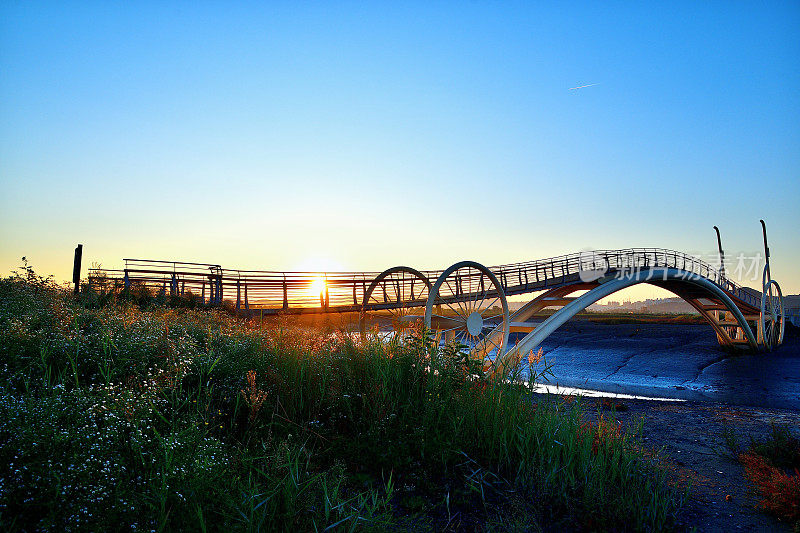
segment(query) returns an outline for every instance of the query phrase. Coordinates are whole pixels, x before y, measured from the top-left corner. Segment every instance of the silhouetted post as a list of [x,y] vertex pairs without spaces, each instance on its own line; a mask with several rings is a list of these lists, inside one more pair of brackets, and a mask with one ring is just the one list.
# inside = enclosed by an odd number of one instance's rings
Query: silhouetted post
[[76,248],[75,247],[73,272],[74,294],[76,295],[79,293],[80,283],[81,261],[82,257],[82,244],[78,244]]
[[762,226],[763,238],[764,242],[765,256],[767,276],[769,279],[770,275],[769,262],[770,254],[767,240],[767,236],[765,223],[763,219],[760,222]]
[[724,252],[721,243],[721,239],[720,232],[717,226],[713,226],[716,232],[718,243],[719,256],[721,265],[720,270],[720,274],[723,279],[725,278]]

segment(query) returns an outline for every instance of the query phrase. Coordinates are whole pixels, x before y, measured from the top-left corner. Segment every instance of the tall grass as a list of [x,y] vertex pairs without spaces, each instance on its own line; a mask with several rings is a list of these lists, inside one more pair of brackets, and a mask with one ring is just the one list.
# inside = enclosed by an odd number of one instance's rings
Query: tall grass
[[666,529],[674,524],[686,494],[670,485],[649,454],[643,452],[637,433],[624,432],[608,418],[591,425],[582,419],[580,404],[535,395],[527,384],[486,377],[458,345],[441,346],[422,329],[387,343],[373,337],[363,342],[342,331],[310,331],[295,327],[287,320],[262,330],[218,312],[112,302],[100,306],[92,295],[76,299],[28,271],[0,281],[0,508],[0,521],[6,530],[89,529],[324,531],[331,530],[509,529],[516,526],[630,530]]

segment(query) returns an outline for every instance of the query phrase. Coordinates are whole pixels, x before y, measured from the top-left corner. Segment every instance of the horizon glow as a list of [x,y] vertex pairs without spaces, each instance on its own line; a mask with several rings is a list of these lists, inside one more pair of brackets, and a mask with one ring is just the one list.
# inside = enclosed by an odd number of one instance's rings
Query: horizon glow
[[[763,252],[759,217],[768,222],[772,273],[787,295],[800,293],[800,130],[800,5],[773,1],[759,6],[685,2],[666,6],[600,6],[592,4],[409,4],[400,6],[255,4],[124,4],[35,2],[2,4],[0,17],[0,274],[11,272],[25,255],[38,272],[69,280],[75,244],[84,244],[84,270],[94,262],[113,269],[126,257],[207,262],[238,269],[379,271],[402,263],[422,270],[439,269],[468,258],[492,266],[586,250],[651,246],[715,256],[716,240],[712,225],[720,226],[727,259]],[[644,298],[655,289],[637,289]]]

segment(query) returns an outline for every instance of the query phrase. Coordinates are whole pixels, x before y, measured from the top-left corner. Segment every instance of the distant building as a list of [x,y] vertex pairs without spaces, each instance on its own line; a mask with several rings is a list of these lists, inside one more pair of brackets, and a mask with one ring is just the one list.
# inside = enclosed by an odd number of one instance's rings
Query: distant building
[[796,326],[800,327],[800,295],[790,295],[784,297],[784,311],[786,318],[786,320]]
[[682,299],[676,298],[649,299],[642,301],[627,301],[621,302],[611,301],[606,304],[593,304],[587,308],[588,311],[597,312],[618,312],[641,313],[670,314],[699,314],[692,306]]

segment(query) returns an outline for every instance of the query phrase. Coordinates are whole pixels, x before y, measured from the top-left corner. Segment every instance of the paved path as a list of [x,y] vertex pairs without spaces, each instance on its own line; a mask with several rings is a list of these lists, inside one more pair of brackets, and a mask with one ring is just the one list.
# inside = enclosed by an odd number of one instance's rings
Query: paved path
[[787,332],[786,343],[776,351],[753,354],[732,354],[723,350],[717,343],[713,330],[707,325],[633,324],[614,325],[593,323],[585,320],[573,320],[560,328],[543,343],[545,357],[553,372],[550,382],[562,386],[655,397],[713,401],[739,405],[785,408],[800,410],[800,334],[795,331]]

